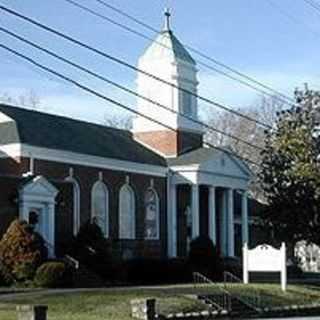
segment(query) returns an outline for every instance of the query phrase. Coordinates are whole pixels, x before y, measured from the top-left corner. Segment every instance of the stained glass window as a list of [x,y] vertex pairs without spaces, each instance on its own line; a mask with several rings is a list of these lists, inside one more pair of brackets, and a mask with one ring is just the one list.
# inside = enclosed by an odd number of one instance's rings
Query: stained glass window
[[148,189],[145,195],[145,238],[148,239],[159,239],[159,202],[157,194],[152,188]]
[[94,218],[97,224],[98,224],[102,231],[105,236],[108,237],[109,233],[109,229],[108,198],[108,190],[104,183],[102,182],[97,182],[94,186],[92,190],[92,218]]
[[121,188],[119,196],[119,237],[122,239],[135,239],[135,195],[133,189],[127,184]]

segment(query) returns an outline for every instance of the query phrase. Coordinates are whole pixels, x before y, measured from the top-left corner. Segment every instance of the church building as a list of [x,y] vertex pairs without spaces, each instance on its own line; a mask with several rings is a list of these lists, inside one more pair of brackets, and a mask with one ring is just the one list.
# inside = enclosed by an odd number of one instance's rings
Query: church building
[[[36,229],[45,238],[51,256],[60,255],[81,226],[89,220],[95,218],[109,242],[114,255],[123,259],[181,257],[187,256],[191,240],[201,235],[209,236],[224,257],[233,257],[240,252],[242,243],[249,241],[248,202],[247,192],[251,174],[248,166],[232,154],[229,149],[223,150],[207,147],[203,141],[203,129],[198,121],[198,105],[196,96],[198,88],[197,67],[195,61],[170,28],[169,14],[167,12],[165,27],[139,59],[138,68],[164,80],[153,79],[142,73],[137,75],[137,88],[139,95],[148,99],[138,98],[136,107],[140,115],[133,120],[133,129],[128,131],[7,105],[0,105],[0,236],[4,233],[12,220],[18,217],[29,222],[36,221]],[[159,104],[169,108],[161,108]]]

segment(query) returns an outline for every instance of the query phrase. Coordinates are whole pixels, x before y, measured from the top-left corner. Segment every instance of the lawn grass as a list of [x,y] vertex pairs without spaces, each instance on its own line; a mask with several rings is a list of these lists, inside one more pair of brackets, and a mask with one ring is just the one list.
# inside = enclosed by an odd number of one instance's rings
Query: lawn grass
[[49,320],[99,320],[103,319],[118,320],[127,320],[131,319],[130,314],[131,308],[130,301],[134,299],[148,297],[157,299],[157,311],[166,314],[174,312],[202,311],[207,309],[207,306],[198,301],[182,295],[172,295],[168,296],[166,293],[141,290],[136,291],[127,291],[100,293],[95,293],[91,292],[85,293],[63,294],[53,295],[41,297],[37,296],[12,300],[9,302],[0,306],[0,320],[16,320],[16,314],[14,309],[17,304],[41,304],[48,305],[49,309],[48,316]]
[[[100,320],[104,319],[117,320],[130,320],[130,301],[133,299],[150,297],[157,299],[157,311],[163,314],[182,312],[201,311],[206,310],[206,306],[186,295],[195,293],[194,289],[191,287],[180,287],[161,289],[126,289],[103,292],[88,292],[41,295],[39,292],[32,295],[17,297],[0,305],[0,320],[16,320],[15,306],[18,304],[43,304],[49,306],[48,320]],[[231,291],[243,295],[252,295],[255,290],[260,290],[265,298],[269,306],[284,306],[284,305],[320,303],[320,288],[309,286],[289,286],[287,292],[283,293],[278,285],[270,284],[262,285],[234,285],[229,287]],[[220,291],[215,288],[207,288],[196,290],[202,293],[215,293]]]

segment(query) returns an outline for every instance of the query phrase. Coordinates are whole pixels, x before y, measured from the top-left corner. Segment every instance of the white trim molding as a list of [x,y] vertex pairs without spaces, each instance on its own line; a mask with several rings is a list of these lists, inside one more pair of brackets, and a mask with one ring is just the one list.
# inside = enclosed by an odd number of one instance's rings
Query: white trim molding
[[[30,158],[30,152],[35,159],[63,163],[65,163],[90,167],[101,168],[111,170],[128,172],[161,177],[167,177],[168,168],[160,166],[120,160],[111,158],[107,158],[61,150],[51,149],[33,146],[26,144],[13,143],[15,144],[1,145],[0,150],[11,158],[22,157]],[[5,158],[5,155],[1,156]]]
[[81,210],[80,212],[81,200],[81,191],[80,186],[77,180],[72,176],[65,177],[65,181],[72,183],[73,187],[73,233],[75,237],[78,233],[81,225],[81,220],[80,216]]

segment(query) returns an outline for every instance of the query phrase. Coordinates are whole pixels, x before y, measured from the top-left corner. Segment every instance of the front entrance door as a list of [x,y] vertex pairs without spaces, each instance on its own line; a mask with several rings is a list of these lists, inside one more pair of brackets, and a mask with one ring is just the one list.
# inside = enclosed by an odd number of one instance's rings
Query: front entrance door
[[28,222],[32,224],[37,232],[43,237],[47,244],[49,256],[54,258],[55,234],[55,199],[59,191],[42,176],[38,176],[22,186],[19,193],[19,202],[20,206],[19,211],[20,219]]
[[44,209],[45,208],[37,206],[39,207],[31,207],[29,210],[29,224],[31,224],[34,228],[34,230],[38,233],[47,241],[47,235],[45,234],[44,215]]

